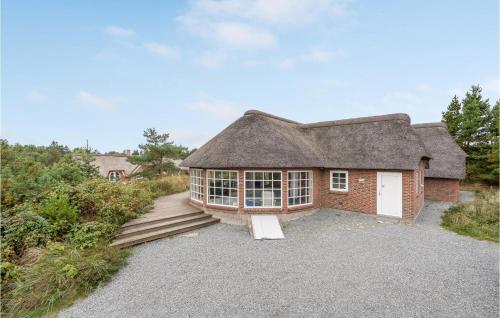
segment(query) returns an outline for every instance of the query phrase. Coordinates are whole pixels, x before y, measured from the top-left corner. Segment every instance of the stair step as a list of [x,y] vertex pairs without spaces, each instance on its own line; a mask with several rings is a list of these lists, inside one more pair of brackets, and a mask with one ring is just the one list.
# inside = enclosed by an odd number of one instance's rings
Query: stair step
[[199,215],[203,215],[205,213],[201,211],[197,211],[189,213],[180,213],[176,215],[165,216],[159,215],[158,217],[144,218],[140,218],[127,222],[121,226],[122,230],[141,227],[145,225],[149,225],[166,222],[167,221],[171,221],[181,219],[188,217]]
[[211,218],[211,216],[207,214],[197,214],[193,216],[189,216],[172,220],[173,219],[168,219],[161,222],[155,223],[147,223],[139,224],[133,227],[128,227],[123,229],[115,238],[120,239],[146,233],[153,232],[163,229],[170,228],[178,226],[185,224],[194,223]]
[[208,226],[219,222],[219,219],[210,217],[210,218],[202,221],[191,223],[169,228],[156,231],[133,236],[116,240],[110,245],[114,247],[123,248],[166,237],[190,231],[196,229]]

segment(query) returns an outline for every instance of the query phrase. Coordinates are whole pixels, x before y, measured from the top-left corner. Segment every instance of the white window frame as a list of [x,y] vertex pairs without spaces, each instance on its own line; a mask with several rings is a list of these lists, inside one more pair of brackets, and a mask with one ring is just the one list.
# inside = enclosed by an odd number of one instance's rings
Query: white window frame
[[[301,206],[312,205],[314,200],[314,196],[313,194],[314,190],[314,186],[313,179],[314,178],[312,170],[289,170],[287,176],[287,203],[289,207],[296,207]],[[290,195],[289,197],[290,185],[290,173],[303,173],[301,172],[305,172],[309,174],[310,178],[308,178],[308,179],[310,183],[310,187],[307,187],[310,189],[310,193],[311,194],[307,195],[311,197],[311,202],[307,203],[297,204],[290,204],[289,201]],[[299,186],[299,188],[292,188],[295,189],[305,189]],[[294,198],[296,197],[291,197]]]
[[[212,169],[207,169],[206,172],[205,176],[206,200],[206,204],[212,206],[218,206],[234,208],[239,208],[239,171],[237,170]],[[215,176],[215,172],[236,172],[236,180],[237,184],[236,189],[237,193],[236,198],[236,205],[228,205],[215,203],[211,203],[209,202],[210,198],[209,191],[210,187],[209,182],[209,172],[214,172],[214,176]]]
[[[271,209],[275,209],[282,208],[283,204],[283,172],[280,170],[245,170],[244,173],[244,182],[243,186],[244,196],[244,208],[249,209],[265,209],[267,208]],[[280,179],[280,194],[281,192],[280,205],[278,206],[247,206],[246,202],[247,198],[246,193],[247,188],[246,187],[246,173],[248,172],[259,173],[259,172],[264,173],[280,173],[281,178]],[[274,184],[272,189],[273,197],[273,202],[274,200]]]
[[[120,175],[118,171],[114,170],[112,171],[110,171],[108,175],[108,181],[112,182],[116,182],[120,181]],[[111,176],[115,176],[114,177],[112,180]]]
[[[330,173],[330,191],[337,192],[348,192],[349,190],[349,175],[347,170],[331,170]],[[339,189],[333,188],[333,174],[335,173],[345,173],[346,184],[346,188],[344,189]]]
[[[189,170],[190,174],[190,198],[195,201],[202,203],[203,201],[203,193],[204,195],[203,188],[203,169],[191,169]],[[193,191],[193,187],[196,187],[197,185],[193,183],[193,177],[199,179],[200,184],[199,185],[199,191]],[[199,176],[196,175],[194,176],[191,175],[191,172],[194,172],[199,173]],[[193,197],[193,194],[198,194],[200,197],[200,199]]]

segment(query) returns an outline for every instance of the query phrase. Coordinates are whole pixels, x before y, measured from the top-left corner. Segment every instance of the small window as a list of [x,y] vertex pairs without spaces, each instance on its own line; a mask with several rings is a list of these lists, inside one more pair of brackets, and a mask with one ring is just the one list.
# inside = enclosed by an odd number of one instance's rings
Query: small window
[[348,172],[346,171],[338,171],[332,170],[330,174],[331,178],[330,183],[330,190],[334,191],[347,192],[348,190]]
[[119,181],[120,177],[118,172],[116,171],[111,171],[108,176],[108,180],[112,182],[116,182]]

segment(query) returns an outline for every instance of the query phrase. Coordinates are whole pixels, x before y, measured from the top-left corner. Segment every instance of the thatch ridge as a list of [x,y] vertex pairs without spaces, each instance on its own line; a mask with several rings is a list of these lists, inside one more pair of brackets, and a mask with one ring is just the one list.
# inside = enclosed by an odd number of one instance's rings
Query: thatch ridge
[[314,123],[304,124],[300,125],[304,128],[310,128],[330,126],[346,125],[359,124],[374,122],[388,121],[399,120],[405,121],[411,123],[409,115],[402,113],[394,113],[396,114],[391,114],[374,116],[346,119],[330,121],[326,121]]
[[264,116],[275,119],[290,123],[295,124],[299,124],[301,123],[292,120],[277,116],[264,112],[257,110],[249,110],[245,112],[244,115],[259,115]]

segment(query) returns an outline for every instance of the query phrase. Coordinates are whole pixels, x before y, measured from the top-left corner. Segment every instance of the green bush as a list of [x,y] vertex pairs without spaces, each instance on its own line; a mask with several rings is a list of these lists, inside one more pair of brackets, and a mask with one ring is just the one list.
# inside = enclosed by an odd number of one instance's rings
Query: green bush
[[110,235],[113,233],[114,227],[109,224],[105,223],[100,223],[95,221],[91,221],[80,224],[74,229],[69,238],[70,242],[74,245],[82,249],[93,247],[97,244],[98,240],[102,238],[110,238]]
[[152,206],[153,200],[152,195],[134,183],[127,184],[117,183],[113,183],[101,178],[96,178],[84,182],[76,187],[75,199],[78,203],[80,208],[79,212],[82,217],[87,220],[94,220],[105,223],[120,225],[132,219],[145,212]]
[[128,251],[111,248],[105,244],[86,249],[82,249],[69,245],[56,244],[54,247],[50,245],[43,257],[32,265],[20,267],[15,283],[15,288],[4,292],[2,305],[4,314],[8,317],[26,316],[36,310],[39,315],[46,313],[60,304],[66,303],[79,296],[86,295],[96,287],[105,282],[124,264]]
[[2,225],[2,231],[3,235],[2,242],[2,248],[3,258],[5,258],[5,250],[12,250],[17,255],[21,255],[25,249],[30,247],[45,246],[46,243],[53,238],[53,233],[52,228],[47,220],[41,216],[27,212],[19,212],[12,217],[4,219]]
[[92,158],[87,154],[79,152],[69,155],[69,148],[53,143],[48,147],[10,145],[4,140],[0,140],[1,166],[2,175],[1,182],[1,249],[2,261],[0,269],[2,315],[8,317],[20,317],[44,315],[50,311],[68,305],[75,299],[88,293],[98,285],[105,282],[124,263],[128,252],[108,247],[114,232],[121,224],[142,214],[150,208],[155,197],[187,190],[188,180],[187,175],[166,177],[158,180],[138,181],[127,183],[110,183],[106,179],[97,177],[97,169],[91,165]]
[[51,196],[40,204],[40,205],[37,209],[37,213],[41,216],[45,218],[52,226],[57,236],[60,236],[68,232],[71,228],[71,226],[77,221],[78,209],[70,203],[67,195],[62,195],[60,196]]
[[467,204],[463,204],[453,207],[446,211],[442,218],[442,226],[459,234],[473,237],[478,239],[499,242],[499,214],[500,208],[499,193],[497,189],[490,191],[476,192],[476,199],[472,202]]

